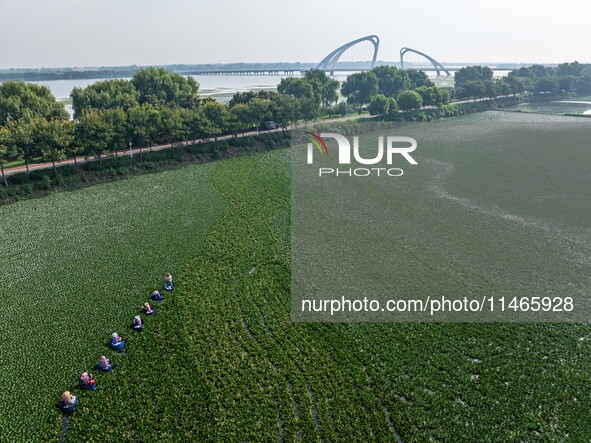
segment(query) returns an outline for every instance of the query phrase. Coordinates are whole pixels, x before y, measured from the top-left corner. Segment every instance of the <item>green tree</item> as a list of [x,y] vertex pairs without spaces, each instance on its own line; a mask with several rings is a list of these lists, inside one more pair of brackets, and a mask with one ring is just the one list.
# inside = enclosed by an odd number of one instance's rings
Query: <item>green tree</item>
[[90,85],[85,88],[74,88],[71,95],[75,118],[79,118],[83,109],[100,109],[98,110],[120,108],[126,110],[139,104],[139,93],[131,81],[120,79],[108,79],[110,80],[99,81]]
[[261,126],[264,128],[267,122],[272,119],[271,108],[271,99],[265,99],[255,98],[248,104],[251,115],[252,121],[254,121],[257,127],[257,132]]
[[312,88],[314,98],[317,103],[324,106],[328,106],[338,100],[338,95],[339,81],[330,78],[323,70],[317,69],[310,69],[304,73],[304,79]]
[[556,67],[554,71],[556,76],[561,77],[570,77],[568,76],[577,77],[583,77],[587,72],[587,66],[576,61],[572,63],[562,63]]
[[415,89],[415,90],[421,97],[423,102],[423,106],[436,106],[439,104],[440,96],[438,89],[439,88],[433,87],[422,86]]
[[491,98],[493,98],[499,95],[500,95],[500,89],[497,85],[497,82],[490,80],[491,81],[486,81],[484,82],[485,90],[485,96]]
[[580,94],[590,94],[591,92],[591,77],[589,74],[578,79],[576,87],[577,89],[577,93]]
[[410,82],[410,89],[415,89],[422,86],[431,87],[435,84],[432,82],[424,71],[422,71],[411,69],[409,69],[404,71],[409,78]]
[[251,128],[256,124],[254,120],[252,115],[250,106],[246,103],[238,103],[230,107],[229,127],[234,135],[239,132],[244,134],[245,131]]
[[473,81],[487,81],[492,80],[493,76],[493,71],[489,67],[485,66],[466,66],[457,71],[454,76],[455,84],[457,87],[463,86],[467,83]]
[[16,151],[14,146],[12,134],[8,128],[0,125],[0,170],[2,174],[3,183],[7,188],[8,184],[7,177],[6,177],[4,169],[5,164],[12,160],[16,157]]
[[390,102],[388,97],[383,94],[375,94],[371,99],[368,108],[369,113],[372,115],[382,116],[387,114],[389,109]]
[[203,110],[203,106],[196,111],[191,111],[186,122],[189,132],[189,137],[194,140],[200,139],[204,140],[212,134],[216,132],[213,124],[206,116]]
[[235,106],[239,104],[246,104],[259,95],[254,91],[247,91],[243,92],[238,92],[234,93],[231,99],[228,104],[229,108],[233,108]]
[[142,159],[142,147],[151,147],[155,144],[161,128],[161,120],[160,111],[150,104],[142,104],[144,105],[134,107],[129,110],[127,117],[127,139],[131,141],[134,145],[140,149],[140,159]]
[[524,92],[526,89],[526,85],[524,79],[517,76],[508,75],[507,77],[504,77],[500,80],[508,86],[510,94],[516,94]]
[[272,97],[277,95],[279,94],[275,91],[273,90],[260,90],[256,92],[256,97],[254,98],[265,99],[272,99]]
[[437,105],[439,106],[448,104],[450,100],[450,93],[451,89],[449,88],[437,88],[437,91],[439,96]]
[[116,155],[118,150],[124,150],[126,147],[128,142],[127,135],[127,115],[123,109],[108,109],[98,112],[101,116],[111,128],[111,138],[108,143],[108,151]]
[[161,120],[161,127],[160,136],[163,140],[172,143],[178,141],[185,140],[189,135],[189,128],[186,122],[190,118],[188,114],[192,113],[194,111],[183,108],[160,108]]
[[22,119],[18,121],[14,120],[9,121],[6,126],[11,133],[13,142],[18,158],[22,158],[25,162],[27,174],[29,173],[29,165],[33,159],[41,156],[41,152],[38,145],[34,142],[33,133],[34,119]]
[[456,98],[481,98],[485,96],[486,92],[486,82],[482,81],[470,81],[465,83],[460,87],[456,87]]
[[392,97],[388,98],[389,103],[388,106],[388,116],[391,117],[395,116],[398,112],[399,110],[399,106],[395,98]]
[[299,116],[304,122],[306,128],[309,121],[313,121],[318,118],[319,114],[319,108],[317,103],[313,99],[309,98],[310,99],[303,99],[299,100]]
[[31,121],[31,129],[33,141],[40,151],[44,161],[51,161],[54,173],[57,177],[57,170],[56,163],[66,159],[66,151],[69,145],[73,144],[75,132],[75,127],[73,122],[61,120],[46,120],[42,118],[37,118]]
[[312,86],[305,79],[301,78],[288,77],[282,79],[277,87],[277,91],[281,94],[286,94],[296,98],[303,99],[314,99],[314,92]]
[[558,88],[558,83],[556,78],[550,77],[544,77],[537,80],[534,84],[533,90],[537,94],[549,93],[553,93],[557,92]]
[[297,120],[299,103],[296,99],[288,95],[276,94],[271,97],[271,119],[277,123],[284,131],[291,124]]
[[166,105],[175,106],[192,109],[196,109],[199,105],[199,85],[193,77],[185,77],[179,74],[166,72],[164,68],[157,68],[152,67],[139,70],[133,77],[131,82],[135,87],[139,94],[139,104]]
[[252,91],[238,92],[234,93],[229,103],[228,102],[228,107],[231,108],[238,104],[246,104],[256,98],[265,99],[271,99],[279,94],[277,92],[268,90],[261,90],[256,92]]
[[0,84],[0,125],[3,125],[10,121],[17,121],[21,119],[31,119],[37,117],[42,117],[48,119],[68,119],[68,114],[62,103],[58,103],[48,87],[19,81],[7,81]]
[[531,73],[533,77],[533,79],[538,79],[550,76],[553,76],[552,69],[539,64],[534,64],[528,68]]
[[569,92],[576,89],[576,86],[577,78],[573,76],[567,75],[563,76],[558,78],[558,88],[560,91]]
[[345,116],[347,115],[347,104],[345,100],[342,100],[330,109],[327,110],[330,115],[334,115]]
[[541,78],[547,77],[552,75],[552,68],[548,68],[542,65],[535,64],[528,67],[523,67],[513,71],[509,72],[507,78],[518,78],[522,80],[525,86],[528,90],[533,87],[535,81]]
[[513,70],[508,73],[507,77],[525,78],[534,79],[534,74],[530,68],[526,67],[521,67],[521,68]]
[[401,110],[408,111],[417,110],[421,108],[423,104],[423,101],[420,95],[414,91],[408,90],[403,92],[398,96],[397,103]]
[[101,155],[105,154],[109,149],[114,137],[114,129],[111,123],[105,116],[104,111],[91,109],[83,110],[76,128],[76,143],[81,147],[85,157],[95,157],[100,160]]
[[226,132],[228,127],[230,114],[227,107],[213,99],[205,99],[201,108],[205,116],[211,123],[210,132],[209,136],[214,138],[216,141],[218,136]]
[[349,103],[358,105],[359,112],[361,112],[361,108],[364,104],[368,103],[372,96],[378,92],[378,80],[374,72],[368,72],[356,73],[348,76],[346,81],[343,84],[341,90],[342,94],[346,97]]
[[508,83],[501,80],[494,80],[495,87],[497,94],[497,96],[506,96],[512,93],[511,87]]
[[376,76],[378,80],[378,89],[379,93],[387,97],[394,97],[404,90],[409,89],[411,85],[410,79],[406,71],[398,70],[395,66],[381,66],[375,67],[372,71]]
[[83,152],[83,147],[79,146],[79,141],[77,135],[77,129],[76,124],[73,124],[74,136],[73,141],[66,147],[65,152],[67,158],[72,157],[74,160],[75,165],[77,165],[77,155]]
[[582,77],[585,75],[589,74],[589,65],[582,64],[577,61],[570,63],[563,63],[558,65],[555,69],[555,75],[561,77],[565,77],[569,76],[576,77]]

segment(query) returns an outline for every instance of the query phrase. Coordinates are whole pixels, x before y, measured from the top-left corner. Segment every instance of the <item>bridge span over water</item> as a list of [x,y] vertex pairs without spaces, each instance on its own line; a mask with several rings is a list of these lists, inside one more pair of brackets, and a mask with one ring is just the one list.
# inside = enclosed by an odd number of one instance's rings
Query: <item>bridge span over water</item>
[[[312,68],[304,69],[262,69],[223,69],[199,70],[183,72],[178,73],[188,75],[239,75],[284,76],[290,76],[299,75]],[[369,67],[359,67],[351,66],[349,67],[337,67],[326,71],[333,74],[340,73],[362,72],[373,69]],[[509,71],[522,67],[522,65],[504,65],[500,66],[490,65],[485,65],[496,71]],[[439,74],[442,69],[431,67],[416,67],[408,65],[401,69],[415,69],[427,72],[437,72]],[[449,66],[445,67],[445,71],[454,72],[467,65]],[[393,63],[392,65],[400,68],[399,63]]]
[[[355,39],[340,46],[331,52],[314,67],[331,74],[349,72],[360,72],[370,70],[376,66],[380,42],[378,35],[369,35]],[[421,51],[407,47],[402,47],[399,54],[400,62],[384,63],[404,69],[415,69],[427,72],[436,72],[438,76],[443,75],[451,76],[453,71],[460,69],[467,64],[449,64],[445,66],[434,58]],[[247,68],[241,69],[217,69],[199,70],[188,72],[183,72],[184,74],[205,75],[263,75],[286,76],[298,75],[312,68],[290,67],[280,68],[272,67],[268,68],[263,67],[252,69]],[[508,71],[519,68],[523,65],[493,64],[483,64],[497,71]],[[354,53],[354,49],[364,45],[369,48],[369,53],[364,57],[359,54]],[[359,58],[346,62],[341,61],[343,55],[352,52]],[[418,57],[423,63],[409,62],[408,55]]]

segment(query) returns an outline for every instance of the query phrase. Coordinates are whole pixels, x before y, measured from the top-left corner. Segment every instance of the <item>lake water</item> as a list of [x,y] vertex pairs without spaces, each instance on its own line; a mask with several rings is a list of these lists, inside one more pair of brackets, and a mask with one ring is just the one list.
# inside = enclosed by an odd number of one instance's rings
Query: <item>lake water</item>
[[[191,75],[196,79],[200,86],[200,95],[203,97],[211,97],[223,103],[227,103],[235,92],[266,90],[275,90],[277,86],[285,76],[259,75]],[[84,88],[99,81],[106,80],[103,78],[98,79],[83,79],[41,81],[29,82],[49,87],[55,97],[60,101],[64,101],[69,100],[70,94],[75,87]],[[453,77],[443,76],[437,77],[435,73],[429,72],[428,74],[438,87],[453,87]],[[345,81],[350,72],[343,72],[332,77],[341,82]],[[501,76],[506,75],[506,72],[500,71],[494,71],[495,76]],[[74,114],[71,105],[66,105],[66,108],[70,114]],[[128,80],[131,78],[124,78]]]
[[[280,81],[282,77],[278,76],[265,76],[253,75],[231,76],[211,76],[195,75],[194,77],[200,85],[201,96],[224,97],[235,92],[240,91],[268,89],[274,89]],[[106,79],[78,79],[76,80],[59,80],[30,82],[37,84],[47,86],[58,100],[64,100],[68,99],[72,90],[76,87],[84,88],[99,81]]]
[[[240,92],[252,90],[275,89],[284,76],[260,75],[192,75],[200,85],[200,92],[203,97],[213,97],[223,102],[227,102],[235,92]],[[99,81],[106,80],[103,78],[98,79],[83,79],[39,81],[29,82],[49,87],[56,98],[63,101],[69,99],[71,91],[76,87],[84,88]],[[453,77],[442,76],[437,78],[433,72],[428,74],[437,83],[443,85],[449,83],[453,84]],[[332,77],[341,82],[346,80],[348,72],[344,72]],[[495,75],[500,74],[495,71]]]
[[591,101],[583,100],[564,100],[560,101],[528,102],[511,107],[510,110],[517,110],[523,112],[528,112],[548,114],[578,114],[591,115]]
[[[200,86],[200,93],[201,97],[211,97],[223,103],[227,103],[235,92],[266,90],[275,90],[280,81],[285,76],[257,75],[191,75],[196,79]],[[75,80],[60,80],[42,81],[30,82],[49,87],[55,97],[60,101],[69,100],[70,94],[75,87],[84,88],[92,84],[106,79],[79,79]],[[334,78],[342,82],[346,80],[346,72],[342,75],[334,76]],[[71,115],[73,115],[72,106],[67,103],[66,108]]]

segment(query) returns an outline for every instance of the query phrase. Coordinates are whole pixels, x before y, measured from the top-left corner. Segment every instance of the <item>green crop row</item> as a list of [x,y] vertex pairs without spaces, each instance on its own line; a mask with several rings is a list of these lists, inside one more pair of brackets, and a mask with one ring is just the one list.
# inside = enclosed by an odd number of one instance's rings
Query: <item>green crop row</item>
[[[116,331],[128,340],[126,347],[133,345],[132,319],[151,291],[162,286],[162,269],[176,269],[201,248],[203,239],[216,218],[224,210],[224,202],[208,185],[208,176],[213,168],[212,164],[182,168],[159,174],[139,176],[121,182],[104,184],[73,192],[53,194],[45,198],[26,201],[0,207],[0,243],[3,307],[0,311],[0,332],[4,338],[0,350],[0,441],[19,442],[39,441],[60,432],[61,416],[56,406],[62,392],[69,389],[79,393],[77,385],[81,372],[91,370],[98,380],[97,392],[80,394],[80,411],[87,407],[87,398],[101,392],[109,392],[112,378],[110,374],[96,374],[95,366],[102,354],[111,355],[107,343],[112,332]],[[118,367],[123,356],[115,355],[114,360]],[[122,375],[118,369],[112,376]]]
[[398,441],[527,441],[571,439],[575,441],[590,433],[587,415],[590,399],[583,389],[590,366],[585,357],[589,327],[581,325],[296,324],[290,322],[290,273],[288,225],[289,195],[289,152],[277,152],[218,163],[210,179],[212,187],[227,199],[230,206],[207,236],[207,247],[184,267],[181,286],[159,311],[157,321],[148,325],[142,336],[132,337],[117,384],[95,393],[85,409],[71,418],[68,441]]
[[[290,322],[290,199],[289,150],[282,150],[147,176],[13,205],[10,212],[1,207],[3,275],[10,275],[5,306],[0,313],[0,336],[8,338],[1,349],[0,393],[2,441],[56,440],[97,442],[208,441],[475,441],[585,441],[591,433],[591,397],[587,392],[591,363],[588,357],[591,331],[588,325],[432,324],[299,324]],[[449,121],[421,127],[420,171],[397,194],[394,222],[405,228],[408,249],[401,278],[419,272],[420,279],[404,280],[402,287],[420,283],[434,292],[455,287],[465,278],[476,291],[491,287],[556,288],[568,275],[574,285],[583,285],[587,261],[578,260],[580,275],[572,274],[565,250],[585,251],[585,241],[574,244],[565,237],[538,236],[536,229],[485,216],[433,192],[441,184],[437,168],[446,160],[462,173],[448,178],[445,189],[466,199],[517,211],[526,207],[535,216],[536,204],[529,196],[551,180],[547,175],[535,175],[528,167],[538,170],[550,156],[535,139],[529,149],[546,155],[509,151],[510,144],[478,145],[481,133],[471,127],[456,140]],[[115,373],[97,375],[99,386],[95,392],[81,394],[78,408],[66,426],[54,406],[63,390],[75,387],[80,373],[96,364],[113,329],[126,337],[126,354],[114,355]],[[160,281],[162,268],[179,269],[177,290],[162,303],[141,334],[123,331],[150,290],[145,281]],[[573,236],[588,216],[582,193],[569,192],[570,200],[556,197],[548,183],[545,219],[577,220],[566,233]],[[565,162],[554,161],[553,167],[562,172],[560,189],[584,183],[588,176],[582,151]],[[459,277],[440,264],[466,271]],[[443,146],[439,134],[445,128],[449,143]],[[514,170],[505,162],[510,156],[520,167]],[[497,181],[499,165],[503,165],[507,175]],[[460,143],[470,137],[472,152]],[[532,172],[523,184],[523,170]]]
[[173,148],[155,151],[145,150],[133,157],[122,155],[99,159],[74,165],[69,164],[60,166],[55,170],[49,168],[13,174],[7,177],[8,186],[0,185],[0,205],[42,196],[57,190],[70,190],[97,183],[116,180],[130,176],[175,168],[184,164],[208,162],[222,158],[227,158],[286,146],[290,139],[290,131],[262,133],[256,136],[233,137],[227,140],[211,141],[189,144],[175,143]]

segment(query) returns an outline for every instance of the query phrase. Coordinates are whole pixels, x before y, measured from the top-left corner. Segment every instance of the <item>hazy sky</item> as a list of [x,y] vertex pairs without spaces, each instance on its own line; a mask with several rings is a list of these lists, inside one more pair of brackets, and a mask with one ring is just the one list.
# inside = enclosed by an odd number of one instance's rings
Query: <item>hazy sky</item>
[[589,46],[591,34],[591,1],[587,0],[343,0],[333,1],[311,0],[0,0],[0,68],[19,67],[94,66],[194,63],[289,61],[317,62],[342,43],[369,34],[376,34],[382,39],[378,59],[392,61],[399,60],[399,48],[407,46],[423,51],[441,61],[488,62],[492,61],[531,62],[591,61]]

